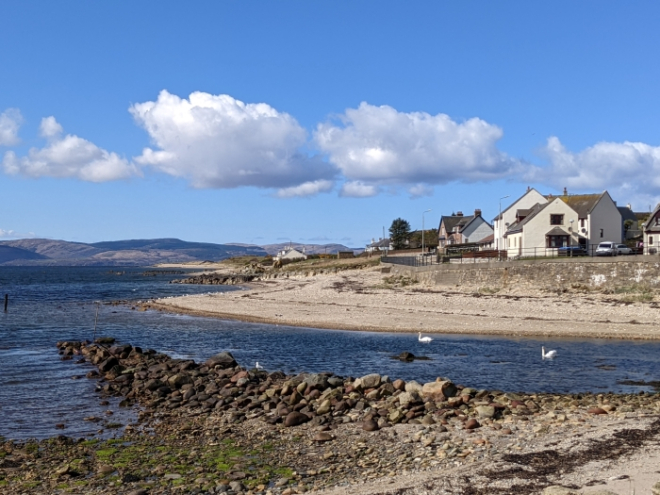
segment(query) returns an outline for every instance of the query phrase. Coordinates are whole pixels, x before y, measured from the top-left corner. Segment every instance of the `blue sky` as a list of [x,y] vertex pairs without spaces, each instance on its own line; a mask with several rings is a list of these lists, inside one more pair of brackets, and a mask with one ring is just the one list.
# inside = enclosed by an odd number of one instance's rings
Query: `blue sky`
[[659,2],[560,1],[546,2],[323,2],[0,2],[0,239],[41,237],[89,242],[133,238],[178,237],[190,241],[268,243],[287,241],[320,243],[337,242],[360,248],[401,216],[420,229],[425,209],[425,227],[437,226],[440,215],[480,208],[489,220],[496,215],[500,196],[519,197],[529,185],[547,193],[609,191],[617,202],[643,211],[660,200],[660,36],[656,25],[660,12]]

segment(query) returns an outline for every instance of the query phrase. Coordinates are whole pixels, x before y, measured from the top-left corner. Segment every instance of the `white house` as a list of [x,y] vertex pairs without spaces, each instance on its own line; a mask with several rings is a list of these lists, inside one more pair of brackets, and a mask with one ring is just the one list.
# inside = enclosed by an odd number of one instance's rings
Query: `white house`
[[438,233],[438,248],[444,248],[449,245],[472,243],[477,243],[485,239],[493,234],[493,227],[482,217],[480,209],[475,209],[474,215],[470,216],[464,216],[462,212],[458,212],[454,215],[441,217]]
[[622,220],[621,213],[607,191],[597,194],[591,194],[569,195],[564,188],[564,194],[558,197],[571,207],[578,215],[578,224],[575,230],[579,236],[579,244],[591,250],[601,242],[607,241],[622,243]]
[[518,215],[509,227],[504,235],[504,241],[507,251],[507,256],[511,258],[522,256],[539,256],[554,255],[557,248],[569,246],[578,245],[578,237],[575,231],[579,217],[576,211],[558,197],[548,202],[541,204],[537,204],[528,209],[518,209]]
[[369,253],[376,252],[388,252],[391,248],[390,239],[388,238],[384,239],[380,239],[376,242],[372,237],[372,242],[366,246],[365,251]]
[[286,248],[279,252],[278,251],[277,259],[296,260],[302,260],[307,259],[307,255],[303,252],[297,250],[293,248]]
[[655,255],[660,254],[660,203],[659,203],[643,225],[644,241],[644,254]]
[[524,195],[519,198],[501,212],[501,219],[499,214],[493,221],[494,235],[494,248],[498,250],[502,249],[506,249],[506,245],[504,241],[504,236],[509,226],[514,224],[518,216],[519,210],[528,210],[538,204],[543,204],[547,203],[547,199],[535,189],[529,187]]

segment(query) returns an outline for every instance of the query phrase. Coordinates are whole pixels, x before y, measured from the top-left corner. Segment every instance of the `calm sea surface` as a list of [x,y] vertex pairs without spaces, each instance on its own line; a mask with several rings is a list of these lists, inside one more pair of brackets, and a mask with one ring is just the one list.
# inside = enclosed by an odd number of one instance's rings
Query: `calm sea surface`
[[[375,372],[406,380],[431,381],[440,375],[470,387],[529,392],[639,392],[650,388],[621,384],[625,380],[644,381],[660,380],[660,344],[604,340],[573,340],[515,339],[436,335],[430,344],[418,343],[416,335],[337,331],[255,324],[132,310],[131,303],[152,298],[211,292],[225,292],[236,288],[169,284],[170,280],[184,275],[137,268],[0,267],[0,298],[9,293],[9,312],[3,313],[0,306],[0,436],[13,439],[42,438],[62,433],[73,437],[112,432],[112,423],[125,423],[135,418],[135,412],[118,408],[116,400],[105,406],[95,394],[95,381],[84,378],[91,365],[61,360],[54,345],[57,341],[92,339],[96,308],[95,301],[100,301],[97,334],[180,357],[203,360],[220,351],[230,350],[241,365],[252,367],[256,360],[269,371],[282,370],[288,373],[331,371],[344,376],[359,376]],[[403,363],[390,358],[404,351],[427,356],[432,360]],[[541,345],[558,350],[558,358],[552,361],[541,361]],[[83,420],[92,416],[103,419],[97,422]],[[126,301],[119,305],[107,304],[113,301]],[[55,424],[64,424],[65,429],[56,429]]]

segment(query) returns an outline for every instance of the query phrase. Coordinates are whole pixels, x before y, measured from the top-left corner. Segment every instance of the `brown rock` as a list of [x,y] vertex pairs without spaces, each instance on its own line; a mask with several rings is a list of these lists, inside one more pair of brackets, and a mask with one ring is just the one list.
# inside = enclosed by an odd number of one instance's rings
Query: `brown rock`
[[364,421],[362,425],[362,429],[366,431],[375,431],[379,430],[379,426],[377,422],[375,420],[371,419],[370,420]]
[[309,421],[309,417],[305,414],[294,411],[288,414],[285,419],[284,423],[286,427],[290,427],[299,425]]
[[467,430],[470,430],[478,428],[481,426],[479,422],[475,419],[474,418],[470,418],[465,422],[465,426],[463,427]]
[[326,442],[334,440],[334,436],[326,432],[317,432],[313,438],[314,441],[319,442]]
[[607,414],[607,411],[599,407],[592,407],[587,410],[588,413],[591,414],[596,415],[600,415]]

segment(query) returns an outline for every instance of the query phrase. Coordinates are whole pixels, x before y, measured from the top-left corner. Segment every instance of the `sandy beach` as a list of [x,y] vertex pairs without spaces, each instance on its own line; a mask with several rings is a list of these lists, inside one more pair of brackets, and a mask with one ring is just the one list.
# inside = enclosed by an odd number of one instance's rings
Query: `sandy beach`
[[415,281],[382,273],[380,267],[358,270],[349,270],[337,273],[267,279],[249,284],[246,289],[235,292],[189,296],[158,300],[146,306],[175,312],[254,322],[318,328],[391,332],[420,332],[432,334],[478,334],[522,337],[529,336],[635,339],[660,339],[660,307],[655,300],[637,301],[635,295],[569,292],[560,295],[540,291],[523,293],[505,289],[496,293],[481,291],[477,288],[448,289],[435,286],[426,286]]

